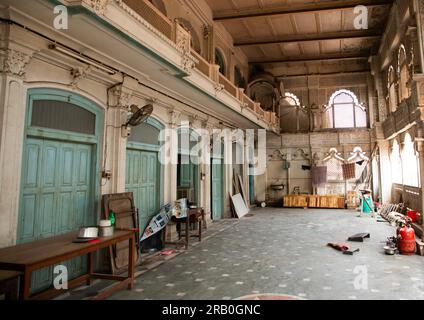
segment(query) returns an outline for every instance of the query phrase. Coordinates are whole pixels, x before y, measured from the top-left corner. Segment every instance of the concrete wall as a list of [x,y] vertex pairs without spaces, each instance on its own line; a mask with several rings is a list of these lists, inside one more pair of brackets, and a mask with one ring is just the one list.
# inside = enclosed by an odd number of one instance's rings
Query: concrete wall
[[[307,170],[302,170],[302,165],[310,166],[312,162],[318,165],[324,165],[323,160],[331,148],[336,148],[344,159],[348,159],[353,151],[355,147],[361,147],[368,157],[371,153],[370,134],[369,129],[353,129],[351,130],[328,132],[314,132],[303,134],[283,134],[279,136],[269,134],[267,141],[267,153],[268,161],[266,174],[256,178],[255,183],[257,201],[282,201],[282,197],[287,194],[292,194],[294,187],[300,187],[300,192],[311,194],[313,193],[311,178],[311,171]],[[345,182],[329,183],[324,187],[317,190],[318,194],[345,194]],[[276,184],[284,184],[286,188],[282,191],[273,191],[271,186]],[[284,166],[286,159],[290,164],[290,173]],[[347,191],[351,190],[354,185],[348,184]]]

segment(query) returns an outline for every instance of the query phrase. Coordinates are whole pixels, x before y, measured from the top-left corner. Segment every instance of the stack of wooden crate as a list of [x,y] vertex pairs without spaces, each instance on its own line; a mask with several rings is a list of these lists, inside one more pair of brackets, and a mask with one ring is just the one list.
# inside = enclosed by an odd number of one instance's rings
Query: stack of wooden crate
[[319,208],[320,206],[320,196],[316,195],[310,195],[309,198],[309,207],[312,208]]
[[308,207],[308,195],[288,195],[284,197],[284,206],[286,207],[299,208],[303,208]]
[[345,198],[341,196],[335,195],[327,195],[325,196],[320,196],[320,208],[338,208],[340,209],[345,208]]
[[315,195],[285,195],[284,198],[284,206],[291,208],[307,208],[305,207],[314,208],[324,208],[345,209],[345,199],[343,196],[335,195],[327,195],[323,196]]

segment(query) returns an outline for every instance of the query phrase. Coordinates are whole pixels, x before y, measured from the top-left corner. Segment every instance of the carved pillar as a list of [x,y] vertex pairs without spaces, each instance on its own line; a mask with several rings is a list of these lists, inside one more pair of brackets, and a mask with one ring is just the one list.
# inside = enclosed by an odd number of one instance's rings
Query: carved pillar
[[[226,128],[224,131],[224,178],[225,176],[224,185],[224,190],[226,190],[224,197],[224,217],[228,219],[231,215],[230,210],[231,212],[230,203],[231,203],[230,194],[233,195],[233,159],[232,136],[231,129]],[[218,129],[224,129],[221,125]]]
[[180,124],[179,122],[181,114],[175,110],[169,111],[169,129],[174,133],[169,135],[169,152],[170,156],[173,160],[168,167],[167,174],[170,178],[170,182],[168,186],[170,197],[170,201],[173,202],[177,200],[177,171],[178,167],[177,163],[178,157],[178,133],[177,131]]
[[106,142],[105,152],[104,166],[103,170],[107,171],[111,173],[111,177],[110,181],[103,181],[103,193],[120,193],[125,191],[125,176],[126,156],[127,138],[124,134],[122,126],[127,120],[128,113],[133,91],[138,84],[135,80],[129,78],[125,78],[122,84],[117,85],[109,90],[109,104],[106,119]]
[[15,47],[12,47],[0,49],[0,222],[0,247],[4,247],[16,244],[17,235],[21,173],[26,109],[27,105],[26,100],[26,91],[23,84],[27,65],[29,64],[32,54],[24,49]]
[[206,59],[209,63],[215,63],[215,36],[214,27],[210,25],[206,25],[208,26],[204,26],[204,37],[207,42]]
[[181,25],[178,21],[178,18],[174,22],[174,40],[181,53],[181,61],[180,65],[183,70],[189,75],[190,75],[192,71],[195,66],[195,62],[191,54],[191,34],[183,27]]
[[418,36],[418,31],[416,27],[411,27],[410,25],[407,29],[407,38],[408,42],[407,49],[410,52],[407,52],[408,60],[410,64],[409,68],[410,72],[411,79],[415,71],[418,72],[420,71],[420,44]]
[[205,210],[207,217],[210,217],[212,209],[211,206],[212,196],[211,181],[212,177],[211,166],[211,156],[213,151],[211,147],[211,142],[213,138],[213,128],[212,124],[208,121],[202,121],[202,128],[206,135],[206,131],[208,136],[201,137],[204,139],[203,144],[204,148],[208,148],[208,150],[205,150],[204,155],[203,162],[201,166],[201,171],[204,175],[204,180],[202,181],[204,186],[203,206]]

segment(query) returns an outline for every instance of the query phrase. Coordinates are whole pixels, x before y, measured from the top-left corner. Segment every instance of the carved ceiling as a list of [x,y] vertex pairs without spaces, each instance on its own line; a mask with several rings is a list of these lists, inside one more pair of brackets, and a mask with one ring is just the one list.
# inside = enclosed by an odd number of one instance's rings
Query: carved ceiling
[[[257,64],[275,75],[280,74],[292,75],[314,73],[318,70],[324,70],[329,63],[334,68],[334,62],[338,67],[337,72],[361,71],[370,69],[366,58],[377,51],[384,31],[393,1],[387,0],[286,0],[279,1],[269,0],[206,0],[214,12],[214,21],[222,23],[234,39],[235,45],[241,47],[252,65]],[[354,25],[354,21],[357,16],[353,9],[358,5],[364,5],[368,8],[369,18],[367,30],[357,30]]]

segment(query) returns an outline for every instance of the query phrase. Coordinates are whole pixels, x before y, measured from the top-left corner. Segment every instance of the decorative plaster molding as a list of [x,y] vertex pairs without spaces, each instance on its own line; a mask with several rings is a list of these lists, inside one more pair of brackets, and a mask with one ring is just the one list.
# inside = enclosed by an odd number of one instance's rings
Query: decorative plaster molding
[[175,19],[175,42],[180,51],[188,53],[191,49],[191,36],[189,32],[185,30],[185,28],[179,23],[178,19]]
[[203,28],[203,38],[206,40],[210,38],[208,37],[210,37],[212,33],[212,29],[211,26],[208,25],[204,25]]
[[294,160],[300,159],[307,160],[309,161],[310,159],[309,153],[308,155],[303,149],[299,148],[292,156]]
[[181,66],[184,71],[188,74],[190,75],[195,67],[195,62],[191,56],[192,55],[187,54],[183,54],[182,57],[181,62]]
[[[108,4],[109,6],[110,0],[84,0],[89,6],[91,8],[99,15],[103,15],[107,12],[106,11]],[[119,0],[121,1],[123,0]]]
[[225,86],[217,82],[214,83],[214,88],[216,92],[217,95],[218,93],[223,91],[225,87],[223,87]]
[[269,154],[268,156],[268,160],[271,161],[288,161],[289,157],[289,155],[290,154],[282,152],[285,150],[281,149],[275,149],[272,154]]
[[85,67],[87,68],[78,67],[80,68],[75,68],[71,70],[72,82],[71,80],[70,86],[74,88],[78,88],[78,86],[79,82],[80,82],[88,77],[92,70],[92,67],[90,66]]
[[181,113],[176,111],[173,109],[169,111],[169,125],[175,127],[173,126],[177,126],[179,121],[181,117]]
[[130,103],[132,96],[132,90],[125,88],[124,88],[122,84],[119,84],[109,90],[109,97],[110,101],[109,106],[112,107],[124,109],[128,109],[130,105]]
[[26,72],[26,68],[29,62],[30,62],[31,56],[16,50],[10,49],[6,49],[8,50],[3,51],[3,62],[1,66],[0,72],[19,77],[23,78]]

